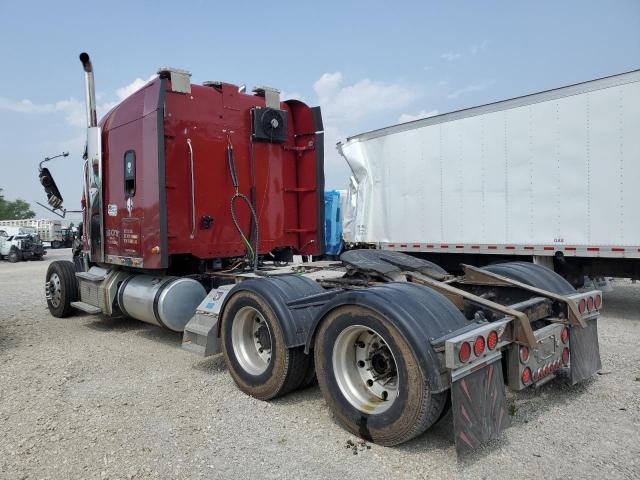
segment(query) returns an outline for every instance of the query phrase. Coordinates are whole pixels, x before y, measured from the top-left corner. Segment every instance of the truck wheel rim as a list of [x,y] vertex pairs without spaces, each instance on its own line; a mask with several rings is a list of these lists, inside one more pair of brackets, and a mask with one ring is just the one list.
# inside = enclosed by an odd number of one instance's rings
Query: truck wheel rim
[[231,334],[233,349],[235,355],[242,368],[251,375],[258,375],[266,371],[271,359],[272,341],[271,334],[267,323],[261,313],[252,307],[245,306],[238,311],[233,321]]
[[371,414],[379,414],[389,409],[398,397],[399,389],[396,363],[393,353],[381,335],[369,328],[361,325],[354,325],[343,330],[338,336],[335,341],[332,355],[334,376],[343,395],[352,406],[364,413]]
[[49,279],[51,299],[51,302],[54,307],[59,307],[61,300],[61,284],[60,279],[57,273],[52,273]]

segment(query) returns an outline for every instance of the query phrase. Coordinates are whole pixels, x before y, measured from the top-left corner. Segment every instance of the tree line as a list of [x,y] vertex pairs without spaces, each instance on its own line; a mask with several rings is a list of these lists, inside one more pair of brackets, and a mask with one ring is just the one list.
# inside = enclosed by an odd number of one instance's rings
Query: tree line
[[35,217],[35,213],[31,209],[30,204],[24,200],[18,199],[11,201],[5,199],[2,193],[3,189],[0,187],[0,220],[5,220],[26,219]]

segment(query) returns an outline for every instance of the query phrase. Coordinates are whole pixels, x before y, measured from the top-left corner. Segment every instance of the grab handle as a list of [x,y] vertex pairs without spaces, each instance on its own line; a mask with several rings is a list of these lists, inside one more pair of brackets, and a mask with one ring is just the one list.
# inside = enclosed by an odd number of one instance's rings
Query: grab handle
[[190,173],[191,187],[191,227],[192,227],[190,236],[191,240],[195,238],[196,225],[195,202],[195,193],[194,170],[194,166],[193,149],[191,140],[188,137],[187,143],[189,150]]

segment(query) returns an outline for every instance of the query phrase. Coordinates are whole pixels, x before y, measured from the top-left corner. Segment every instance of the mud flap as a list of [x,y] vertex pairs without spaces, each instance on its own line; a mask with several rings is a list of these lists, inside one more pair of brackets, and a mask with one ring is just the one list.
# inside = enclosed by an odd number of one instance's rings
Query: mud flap
[[586,321],[586,327],[570,327],[570,379],[572,386],[577,383],[594,375],[602,366],[599,351],[599,346],[597,330],[597,318]]
[[451,395],[456,448],[458,455],[463,455],[470,452],[488,440],[498,438],[500,432],[511,425],[511,420],[507,412],[504,381],[500,356],[493,362],[452,382]]

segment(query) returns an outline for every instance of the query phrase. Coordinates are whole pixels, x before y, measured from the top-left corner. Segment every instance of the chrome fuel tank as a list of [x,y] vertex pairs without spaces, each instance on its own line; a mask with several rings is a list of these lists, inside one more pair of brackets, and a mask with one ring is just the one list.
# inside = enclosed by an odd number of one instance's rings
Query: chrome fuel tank
[[193,279],[167,276],[135,275],[128,278],[120,285],[117,298],[119,306],[123,313],[133,318],[149,323],[161,326],[173,331],[182,332],[186,324],[192,317],[196,308],[206,296],[206,291],[200,283]]

